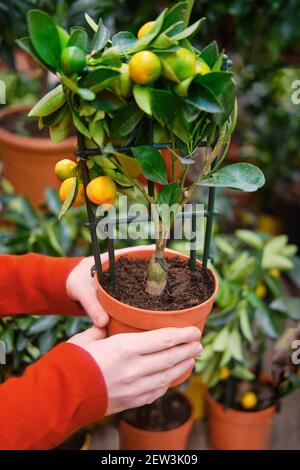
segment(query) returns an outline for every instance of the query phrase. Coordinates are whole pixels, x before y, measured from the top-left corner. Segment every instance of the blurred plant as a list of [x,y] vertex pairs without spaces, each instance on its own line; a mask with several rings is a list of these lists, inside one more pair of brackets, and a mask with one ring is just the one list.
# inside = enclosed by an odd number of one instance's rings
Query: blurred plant
[[[292,258],[297,250],[296,246],[288,244],[287,236],[283,235],[272,237],[265,234],[260,234],[246,230],[237,230],[234,235],[219,235],[215,237],[216,251],[214,258],[215,269],[220,280],[220,285],[215,312],[209,316],[206,326],[206,334],[203,339],[204,352],[196,365],[196,372],[201,373],[203,381],[207,383],[217,393],[220,387],[224,387],[224,380],[247,381],[253,381],[259,377],[262,370],[266,339],[276,340],[282,332],[287,319],[300,320],[300,299],[286,296],[281,280],[281,273],[293,268]],[[228,406],[232,406],[233,395]]]

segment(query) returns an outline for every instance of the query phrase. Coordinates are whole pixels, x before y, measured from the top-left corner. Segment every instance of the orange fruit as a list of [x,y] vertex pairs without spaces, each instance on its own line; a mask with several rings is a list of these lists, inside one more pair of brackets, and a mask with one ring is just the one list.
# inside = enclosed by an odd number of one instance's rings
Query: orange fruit
[[64,181],[65,179],[70,178],[76,176],[76,172],[77,164],[73,161],[69,159],[63,159],[59,161],[58,161],[55,166],[55,170],[54,170],[57,177],[60,181]]
[[150,51],[145,50],[135,53],[132,57],[129,64],[129,70],[131,79],[135,82],[139,84],[148,84],[158,79],[161,74],[162,69],[160,60],[154,53]]
[[224,381],[228,379],[230,377],[231,373],[228,367],[222,367],[220,371],[219,380]]
[[243,408],[250,410],[248,409],[252,409],[257,406],[258,401],[257,396],[254,392],[250,391],[243,393],[240,402]]
[[255,291],[257,296],[261,298],[264,298],[266,296],[267,290],[264,284],[263,283],[259,283],[256,288]]
[[150,21],[146,23],[139,29],[139,30],[137,34],[137,38],[139,39],[146,35],[155,23],[155,21]]
[[279,270],[274,268],[269,271],[271,276],[277,279],[279,279],[281,275]]
[[166,64],[163,71],[163,75],[167,78],[171,80],[176,81],[174,79],[168,71],[168,68],[172,69],[173,72],[179,81],[182,81],[186,79],[195,74],[196,66],[196,59],[194,54],[189,50],[185,48],[181,47],[177,51],[168,53],[164,55],[163,60],[163,65]]
[[[64,203],[76,178],[74,177],[70,177],[63,181],[59,189],[59,196],[62,203]],[[78,207],[84,204],[85,200],[84,195],[84,187],[82,183],[79,183],[77,189],[77,194],[75,199],[72,205],[74,207]]]
[[117,188],[115,182],[108,176],[99,176],[89,182],[86,189],[87,195],[91,202],[97,205],[104,204],[114,204],[116,198],[117,192]]
[[198,74],[204,75],[210,72],[211,72],[211,70],[207,63],[203,60],[199,58],[198,60],[197,58],[195,69],[195,73]]

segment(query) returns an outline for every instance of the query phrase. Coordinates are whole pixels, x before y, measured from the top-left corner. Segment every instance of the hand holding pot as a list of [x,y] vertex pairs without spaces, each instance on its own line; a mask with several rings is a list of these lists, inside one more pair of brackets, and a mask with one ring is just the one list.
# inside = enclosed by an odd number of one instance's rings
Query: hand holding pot
[[93,358],[100,368],[106,383],[109,401],[107,415],[113,414],[124,410],[141,406],[151,403],[166,393],[170,384],[194,365],[195,359],[202,351],[202,347],[199,343],[200,337],[200,330],[194,327],[178,328],[167,328],[141,333],[133,333],[116,335],[103,340],[104,330],[93,327],[85,332],[72,337],[69,341],[85,349]]

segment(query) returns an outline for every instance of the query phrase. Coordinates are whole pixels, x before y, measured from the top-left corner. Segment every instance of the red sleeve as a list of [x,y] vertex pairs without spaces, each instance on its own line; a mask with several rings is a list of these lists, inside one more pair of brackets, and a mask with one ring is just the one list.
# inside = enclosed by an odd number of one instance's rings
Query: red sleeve
[[96,363],[86,351],[75,345],[68,343],[61,343],[33,365],[28,367],[22,377],[8,379],[0,388],[0,450],[40,450],[52,448],[63,442],[66,437],[82,426],[100,419],[104,416],[107,406],[107,394],[104,379]]
[[41,315],[46,314],[79,315],[83,315],[84,313],[80,306],[68,297],[66,290],[66,281],[69,274],[82,258],[58,258],[35,254],[28,254],[24,255],[0,255],[0,317],[21,314]]

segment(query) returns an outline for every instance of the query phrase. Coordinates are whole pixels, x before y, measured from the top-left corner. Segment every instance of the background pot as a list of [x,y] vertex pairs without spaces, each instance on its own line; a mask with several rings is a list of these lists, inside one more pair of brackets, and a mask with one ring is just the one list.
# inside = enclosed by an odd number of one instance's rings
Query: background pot
[[208,417],[209,437],[211,446],[215,449],[220,450],[264,450],[269,448],[272,426],[272,421],[273,417],[276,412],[276,407],[272,406],[260,411],[246,412],[235,410],[231,408],[227,408],[213,399],[211,395],[207,392],[206,397]]
[[[213,304],[218,288],[218,281],[212,270],[211,273],[214,279],[215,288],[213,293],[210,298],[200,305],[178,311],[152,311],[131,306],[123,303],[115,299],[103,289],[96,278],[98,296],[103,307],[110,317],[110,321],[108,327],[108,336],[121,333],[147,331],[167,327],[184,327],[193,325],[203,331],[206,319],[212,308]],[[136,247],[136,249],[116,256],[116,260],[121,256],[125,256],[129,258],[138,259],[149,260],[153,252],[153,247],[148,247],[144,248]],[[177,256],[184,260],[189,258],[182,254],[172,250],[166,250],[166,258]],[[191,372],[189,371],[171,385],[175,386],[188,378]],[[109,261],[103,262],[103,270],[107,272],[109,265]]]
[[58,144],[53,144],[49,138],[33,137],[22,136],[5,129],[5,122],[15,119],[21,114],[27,113],[32,107],[24,104],[20,106],[4,108],[0,113],[0,156],[3,163],[4,175],[13,185],[17,193],[22,194],[26,194],[34,205],[38,205],[43,202],[45,189],[49,187],[58,187],[58,181],[54,173],[54,167],[56,162],[63,158],[72,158],[74,151],[75,139],[71,137]]
[[191,405],[191,412],[189,418],[180,426],[170,430],[164,431],[149,431],[138,428],[129,424],[124,419],[120,419],[119,428],[120,450],[187,450],[188,439],[193,423],[193,410]]

